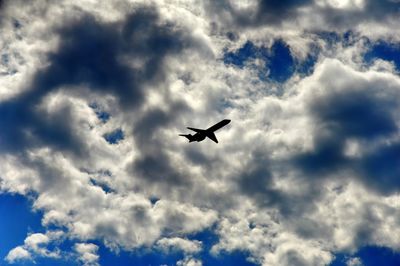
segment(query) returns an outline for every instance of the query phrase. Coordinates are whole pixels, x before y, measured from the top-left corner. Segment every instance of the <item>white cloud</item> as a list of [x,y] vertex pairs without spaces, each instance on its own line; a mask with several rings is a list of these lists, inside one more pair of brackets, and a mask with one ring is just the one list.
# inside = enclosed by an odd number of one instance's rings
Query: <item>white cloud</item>
[[[216,226],[219,240],[210,250],[216,256],[222,251],[244,250],[249,252],[252,261],[265,265],[327,265],[337,252],[353,252],[364,245],[377,245],[400,249],[398,184],[377,167],[374,176],[363,168],[374,155],[399,144],[398,104],[400,81],[393,63],[377,60],[369,67],[363,61],[363,54],[370,46],[365,37],[398,39],[397,22],[391,20],[392,13],[381,21],[373,19],[361,24],[373,5],[371,1],[322,1],[316,6],[295,6],[279,18],[272,17],[262,23],[235,24],[235,15],[257,13],[255,2],[232,6],[233,10],[223,10],[216,15],[209,8],[213,4],[200,5],[194,2],[155,1],[160,18],[134,31],[135,37],[156,42],[166,39],[170,46],[154,46],[162,60],[147,61],[153,52],[137,44],[143,52],[132,57],[127,51],[128,28],[123,31],[125,17],[139,8],[139,4],[123,1],[102,3],[89,1],[65,1],[53,6],[39,0],[35,5],[18,8],[21,2],[16,1],[7,8],[5,15],[17,19],[23,26],[15,28],[10,22],[1,26],[6,33],[0,44],[9,59],[1,63],[0,109],[6,104],[25,103],[24,93],[38,91],[37,102],[28,102],[36,116],[28,117],[42,126],[34,127],[28,121],[15,125],[15,130],[28,144],[14,137],[11,147],[0,138],[0,190],[27,195],[34,191],[33,207],[44,212],[43,225],[63,228],[64,232],[35,233],[28,236],[23,244],[11,250],[5,259],[10,262],[38,257],[62,257],[62,250],[48,248],[67,238],[77,242],[73,247],[83,265],[99,265],[98,246],[85,241],[99,240],[112,250],[124,249],[130,251],[147,245],[165,251],[182,250],[187,256],[176,265],[201,265],[201,261],[191,256],[202,250],[202,242],[186,239],[188,235]],[[121,82],[102,87],[97,82],[65,82],[45,91],[32,85],[32,81],[44,86],[54,81],[45,74],[51,64],[61,66],[57,44],[73,50],[74,38],[58,29],[77,23],[88,13],[93,14],[93,32],[118,32],[121,42],[106,42],[104,35],[90,37],[118,51],[115,66],[135,72],[141,78]],[[302,61],[314,49],[319,50],[314,71],[306,77],[296,74],[284,84],[259,79],[258,72],[266,63],[259,58],[241,68],[224,64],[222,58],[226,48],[233,51],[249,40],[267,50],[279,36],[288,43],[295,58]],[[206,127],[224,118],[232,119],[232,124],[217,132],[219,145],[209,142],[187,144],[178,134],[187,126]],[[340,36],[344,26],[325,13],[331,9],[353,23],[354,36],[349,45],[339,40],[332,44],[321,38],[317,30],[336,31]],[[135,106],[125,106],[120,102],[128,99],[126,92],[112,86],[130,83],[137,85],[143,99]],[[119,128],[124,132],[124,140],[114,145],[107,143],[103,135]],[[346,108],[371,116],[359,122],[334,111]],[[106,123],[100,121],[90,105],[94,102],[111,115]],[[78,75],[65,71],[77,79],[93,74],[88,67]],[[156,78],[142,81],[158,67]],[[382,127],[382,133],[372,130],[374,123]],[[111,60],[104,65],[106,70],[115,62]],[[379,31],[380,27],[391,28],[390,32]],[[108,76],[105,70],[97,78]],[[161,39],[151,39],[150,32]],[[116,72],[112,80],[120,78]]]
[[63,234],[61,231],[50,231],[45,234],[39,233],[34,233],[27,236],[24,242],[24,245],[16,247],[9,252],[5,259],[10,263],[14,263],[20,260],[33,260],[37,257],[56,258],[60,258],[61,254],[58,248],[50,249],[47,247],[51,242],[59,240]]
[[175,237],[173,238],[163,238],[157,241],[156,245],[157,245],[159,249],[163,250],[166,254],[167,253],[172,250],[179,250],[189,254],[193,253],[197,253],[201,251],[202,247],[202,243],[199,241],[195,240],[191,240]]
[[184,258],[183,260],[179,260],[176,265],[179,266],[201,266],[203,265],[201,261],[200,260],[189,257]]
[[353,258],[351,258],[346,261],[347,266],[362,266],[363,264],[361,260],[359,259],[361,258],[355,257]]
[[98,262],[99,256],[97,253],[98,251],[98,246],[94,244],[90,243],[76,243],[75,246],[75,251],[78,253],[79,259],[85,266],[96,266],[100,264]]
[[31,256],[29,252],[24,248],[20,246],[19,246],[15,248],[9,251],[9,252],[5,258],[6,261],[10,263],[14,263],[20,260],[30,260],[31,258]]
[[317,5],[324,6],[329,6],[334,8],[343,9],[353,9],[357,8],[358,9],[362,9],[365,5],[365,1],[363,0],[317,0],[316,3]]

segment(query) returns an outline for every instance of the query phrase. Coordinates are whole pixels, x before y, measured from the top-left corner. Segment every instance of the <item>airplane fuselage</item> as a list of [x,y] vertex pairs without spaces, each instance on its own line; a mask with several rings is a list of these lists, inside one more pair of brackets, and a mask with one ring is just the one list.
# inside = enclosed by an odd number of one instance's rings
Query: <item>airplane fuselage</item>
[[196,133],[192,135],[193,134],[180,134],[180,136],[184,136],[185,137],[191,142],[197,141],[198,142],[202,141],[207,137],[213,141],[217,143],[219,142],[213,132],[221,128],[230,123],[230,120],[226,119],[225,119],[212,126],[207,129],[200,129],[188,127],[188,129],[195,131]]
[[193,135],[189,134],[191,137],[191,139],[189,139],[189,143],[190,142],[196,141],[199,142],[205,139],[206,137],[206,135],[200,133],[196,133]]

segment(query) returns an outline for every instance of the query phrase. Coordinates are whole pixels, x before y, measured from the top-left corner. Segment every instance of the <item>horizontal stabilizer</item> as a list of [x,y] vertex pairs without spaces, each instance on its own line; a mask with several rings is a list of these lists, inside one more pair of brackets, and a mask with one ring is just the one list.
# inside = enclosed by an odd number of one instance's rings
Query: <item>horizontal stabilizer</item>
[[190,134],[179,134],[179,136],[181,136],[186,137],[189,141],[190,142],[194,141],[193,140],[192,135]]

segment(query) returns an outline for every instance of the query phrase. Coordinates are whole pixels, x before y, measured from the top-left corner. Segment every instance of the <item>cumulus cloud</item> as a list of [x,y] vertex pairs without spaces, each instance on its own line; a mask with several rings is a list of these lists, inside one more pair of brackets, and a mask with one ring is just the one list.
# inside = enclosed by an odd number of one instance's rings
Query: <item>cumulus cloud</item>
[[176,237],[172,238],[164,238],[157,241],[157,245],[162,251],[167,252],[175,250],[182,251],[185,253],[197,253],[202,250],[201,249],[201,242],[196,240],[192,241],[190,240]]
[[[4,1],[0,23],[2,31],[0,69],[0,187],[2,191],[23,194],[32,198],[33,208],[43,212],[42,226],[60,230],[29,234],[23,244],[10,250],[6,258],[9,263],[41,257],[64,258],[60,245],[66,238],[73,243],[74,258],[84,265],[99,265],[99,244],[115,252],[122,250],[131,251],[145,247],[165,253],[179,251],[185,255],[176,265],[203,265],[198,255],[207,246],[190,236],[207,229],[216,234],[218,241],[207,251],[216,256],[222,252],[244,251],[248,260],[261,265],[328,265],[337,252],[354,252],[365,245],[378,245],[400,250],[399,176],[400,171],[399,104],[400,81],[394,63],[379,58],[370,64],[363,59],[377,38],[397,40],[400,35],[393,31],[391,37],[378,28],[392,24],[399,3],[388,1],[321,1],[206,1],[202,4],[169,0],[140,3],[120,0],[107,3],[92,1],[38,1],[32,6],[22,5],[22,1]],[[232,119],[232,124],[216,133],[221,143],[205,142],[188,144],[178,136],[188,126],[204,128],[224,118]],[[358,265],[355,257],[347,264]]]
[[361,260],[359,260],[361,259],[356,257],[354,258],[350,258],[350,259],[346,261],[346,264],[349,266],[361,266],[363,265]]
[[[278,24],[282,23],[287,19],[292,19],[294,20],[297,15],[297,10],[301,7],[313,2],[309,0],[293,1],[292,0],[286,1],[261,0],[249,1],[245,1],[238,3],[234,1],[227,0],[218,2],[210,1],[205,1],[207,10],[212,12],[216,19],[219,17],[230,22],[242,27],[255,26],[259,26],[263,24]],[[222,14],[222,16],[218,16],[218,14]]]
[[9,263],[13,263],[20,260],[30,260],[31,258],[31,256],[29,252],[24,248],[20,246],[19,246],[15,248],[11,249],[5,258],[5,260],[9,262]]
[[76,243],[75,246],[75,250],[78,254],[79,258],[78,259],[84,264],[82,265],[93,266],[99,265],[98,262],[99,256],[97,255],[98,247],[97,245],[90,243]]
[[190,258],[186,258],[182,260],[179,260],[176,265],[179,266],[202,266],[202,265],[201,261],[200,261],[196,259],[192,258],[188,257]]
[[35,233],[28,236],[25,240],[23,245],[15,248],[10,251],[4,259],[10,263],[15,263],[22,260],[34,260],[34,258],[39,257],[54,258],[58,258],[61,256],[59,248],[50,249],[47,247],[51,242],[59,239],[62,235],[62,231],[50,231],[45,234],[39,233]]

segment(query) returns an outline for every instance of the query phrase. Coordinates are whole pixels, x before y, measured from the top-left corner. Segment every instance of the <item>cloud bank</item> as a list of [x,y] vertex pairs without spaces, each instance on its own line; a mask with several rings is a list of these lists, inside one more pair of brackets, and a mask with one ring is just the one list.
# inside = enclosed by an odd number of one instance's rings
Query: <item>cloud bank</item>
[[[81,265],[99,265],[98,242],[114,252],[121,250],[132,251],[144,248],[166,253],[180,251],[186,256],[176,265],[202,265],[199,253],[205,247],[190,235],[211,229],[219,239],[207,252],[216,256],[223,252],[243,251],[249,254],[248,260],[260,265],[328,265],[337,252],[354,252],[363,246],[376,245],[400,250],[400,226],[400,166],[399,109],[400,79],[394,62],[374,54],[374,44],[381,42],[395,45],[400,35],[394,27],[400,5],[395,1],[350,0],[260,1],[206,1],[202,2],[158,1],[143,3],[127,1],[98,2],[87,1],[38,1],[28,6],[21,1],[4,1],[1,6],[0,123],[0,186],[2,192],[22,194],[33,199],[33,208],[43,212],[42,224],[48,231],[31,233],[22,244],[9,251],[6,260],[10,263],[44,257],[61,258],[71,256]],[[217,133],[220,144],[204,141],[190,145],[177,135],[187,126],[205,127],[225,118],[233,120],[230,125]],[[74,248],[65,252],[60,246],[66,240],[74,242]],[[360,261],[355,257],[347,264],[358,265]],[[370,61],[363,58],[369,53]]]

